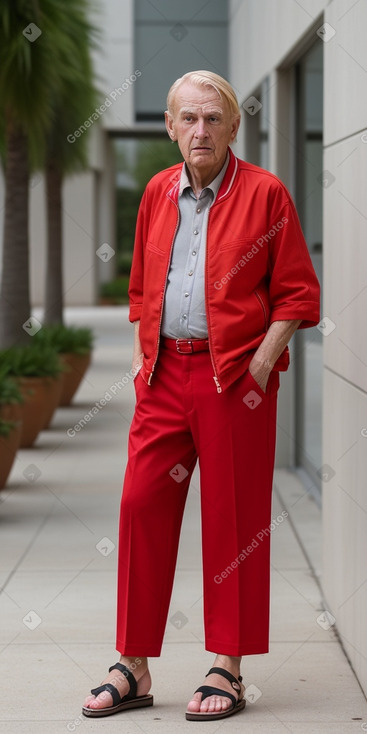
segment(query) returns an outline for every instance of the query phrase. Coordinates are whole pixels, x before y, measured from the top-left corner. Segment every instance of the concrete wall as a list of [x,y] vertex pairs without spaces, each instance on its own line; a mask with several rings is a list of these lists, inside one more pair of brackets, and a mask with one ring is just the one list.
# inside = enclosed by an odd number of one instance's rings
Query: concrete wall
[[[63,257],[64,297],[67,305],[83,305],[95,303],[97,282],[96,271],[101,262],[94,252],[100,244],[96,238],[98,215],[98,207],[96,207],[96,172],[92,170],[85,173],[69,178],[63,188],[63,220],[64,240]],[[32,306],[42,306],[44,302],[46,261],[46,230],[45,189],[43,176],[36,174],[31,178],[30,193],[30,219],[29,234],[30,256],[30,291]],[[3,175],[0,170],[0,254],[2,251],[4,188]]]
[[[324,314],[335,323],[335,328],[324,340],[324,424],[323,429],[324,461],[326,466],[323,494],[323,527],[324,561],[323,586],[326,600],[330,610],[336,618],[336,624],[343,643],[363,688],[367,693],[367,535],[366,530],[367,508],[366,488],[367,464],[367,349],[365,318],[367,310],[367,205],[366,201],[367,179],[367,108],[366,85],[367,53],[365,38],[367,23],[367,8],[365,3],[346,3],[342,0],[335,0],[326,7],[325,19],[336,31],[334,38],[325,44],[325,95],[324,114],[325,148],[324,167],[336,179],[324,190],[325,289]],[[346,4],[351,8],[346,14]]]
[[[367,433],[367,343],[365,336],[365,314],[367,310],[367,206],[365,193],[367,189],[367,104],[366,85],[367,53],[365,41],[367,22],[367,4],[351,0],[311,1],[301,4],[290,0],[246,2],[232,1],[231,6],[230,77],[242,102],[255,93],[266,75],[271,74],[270,128],[270,166],[292,190],[292,146],[295,140],[290,117],[292,64],[304,51],[323,21],[329,24],[324,44],[324,158],[325,186],[323,194],[324,231],[324,292],[323,315],[329,318],[330,333],[324,337],[323,422],[323,567],[322,582],[326,607],[335,616],[338,633],[363,688],[367,692],[367,575],[366,567],[367,549],[366,519]],[[288,419],[292,418],[292,401],[282,404],[280,415],[280,434],[286,432]],[[239,138],[238,150],[244,155],[246,135]],[[282,442],[282,452],[286,456],[286,442]],[[244,113],[244,125],[249,124]]]
[[134,87],[135,82],[130,79],[135,70],[133,41],[134,37],[133,28],[133,8],[134,4],[132,0],[105,0],[98,3],[99,11],[95,16],[94,22],[100,29],[101,35],[100,48],[95,54],[95,66],[99,79],[98,86],[100,90],[102,103],[106,96],[112,103],[101,116],[100,120],[104,131],[121,130],[125,131],[133,126],[134,108]]
[[309,0],[303,4],[294,2],[294,0],[256,0],[256,2],[243,2],[243,0],[231,0],[230,18],[231,38],[230,47],[231,51],[229,64],[230,78],[240,99],[244,101],[258,86],[266,75],[272,70],[282,65],[285,59],[290,57],[293,52],[298,54],[302,51],[299,42],[309,32],[327,4],[326,0]]

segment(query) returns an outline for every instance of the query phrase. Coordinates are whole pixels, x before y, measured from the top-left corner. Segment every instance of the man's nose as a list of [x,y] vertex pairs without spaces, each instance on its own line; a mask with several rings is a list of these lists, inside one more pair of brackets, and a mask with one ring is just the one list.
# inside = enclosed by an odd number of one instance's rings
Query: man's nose
[[204,118],[198,118],[196,126],[195,133],[196,137],[201,138],[202,138],[207,136],[207,129],[206,122]]

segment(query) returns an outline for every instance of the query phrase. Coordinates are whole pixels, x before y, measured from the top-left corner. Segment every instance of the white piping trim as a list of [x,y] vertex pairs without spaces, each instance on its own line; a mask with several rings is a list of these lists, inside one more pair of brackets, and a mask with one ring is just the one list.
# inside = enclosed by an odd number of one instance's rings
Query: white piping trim
[[167,192],[167,196],[170,196],[168,197],[173,198],[175,189],[179,188],[179,181]]
[[237,172],[238,164],[237,158],[235,158],[235,167],[231,180],[225,193],[224,193],[220,196],[218,200],[219,200],[225,196],[227,195],[233,184],[234,179]]

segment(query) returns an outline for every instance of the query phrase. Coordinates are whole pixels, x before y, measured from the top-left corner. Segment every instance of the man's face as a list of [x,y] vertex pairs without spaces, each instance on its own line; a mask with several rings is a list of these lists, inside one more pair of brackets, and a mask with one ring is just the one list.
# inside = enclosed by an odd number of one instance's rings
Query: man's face
[[216,91],[210,86],[197,86],[186,80],[178,89],[175,96],[172,117],[166,112],[166,124],[167,130],[172,140],[177,140],[181,153],[188,167],[204,174],[212,170],[217,174],[224,163],[228,145],[235,140],[240,120],[234,119],[226,100],[220,98]]

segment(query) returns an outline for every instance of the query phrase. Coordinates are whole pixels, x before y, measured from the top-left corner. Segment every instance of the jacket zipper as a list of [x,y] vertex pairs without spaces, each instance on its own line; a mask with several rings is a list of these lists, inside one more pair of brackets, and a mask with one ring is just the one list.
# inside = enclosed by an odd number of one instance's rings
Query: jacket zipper
[[[208,272],[207,274],[208,264],[208,248],[206,248],[205,267],[205,300],[206,312],[208,327],[208,331],[209,351],[214,374],[213,377],[218,393],[222,393],[222,388],[219,381],[217,376],[216,371],[215,365],[212,353],[210,331],[210,323],[208,303],[207,294]],[[206,242],[208,242],[208,236],[210,213],[210,209],[209,211],[207,225],[207,233]]]
[[268,327],[268,320],[265,305],[260,294],[256,289],[254,292],[261,306],[263,311],[264,319],[265,331],[267,331]]
[[[163,296],[160,317],[158,333],[158,337],[155,358],[154,362],[152,366],[150,374],[148,378],[148,385],[150,385],[155,367],[156,366],[159,350],[160,336],[161,326],[163,315],[163,310],[164,298]],[[168,274],[170,266],[172,251],[174,242],[177,232],[179,224],[180,215],[179,214],[179,208],[175,202],[173,202],[176,207],[178,215],[175,229],[173,237],[171,244],[168,262],[167,268],[165,276],[164,292],[166,288]]]

